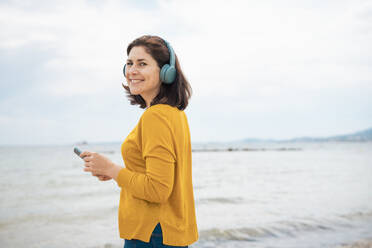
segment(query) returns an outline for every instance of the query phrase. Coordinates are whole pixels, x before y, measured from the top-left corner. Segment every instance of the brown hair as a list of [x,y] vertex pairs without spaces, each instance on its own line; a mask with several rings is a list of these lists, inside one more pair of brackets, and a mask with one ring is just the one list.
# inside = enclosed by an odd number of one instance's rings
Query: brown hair
[[[183,110],[187,107],[189,98],[191,97],[192,91],[191,87],[189,83],[185,77],[182,71],[176,54],[175,55],[175,67],[177,71],[177,74],[174,82],[170,84],[161,83],[160,89],[158,95],[154,98],[150,104],[150,106],[158,104],[167,104],[176,107],[180,110]],[[165,64],[169,63],[170,58],[170,54],[166,44],[164,40],[157,36],[144,35],[136,39],[129,44],[127,48],[127,56],[133,47],[140,46],[144,47],[147,53],[151,55],[157,63],[160,69]],[[146,108],[146,103],[142,96],[138,95],[132,95],[130,92],[129,86],[122,84],[125,90],[130,101],[131,105],[140,105],[140,108]]]

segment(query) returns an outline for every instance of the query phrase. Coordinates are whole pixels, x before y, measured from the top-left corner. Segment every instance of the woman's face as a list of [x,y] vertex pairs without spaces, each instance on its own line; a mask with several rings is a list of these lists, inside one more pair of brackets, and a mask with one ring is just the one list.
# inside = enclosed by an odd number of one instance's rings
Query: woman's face
[[160,69],[157,64],[155,60],[150,54],[146,52],[145,48],[141,46],[134,46],[131,50],[128,56],[126,67],[126,78],[132,95],[141,95],[146,102],[147,108],[152,100],[158,93],[160,89],[161,82],[160,81]]

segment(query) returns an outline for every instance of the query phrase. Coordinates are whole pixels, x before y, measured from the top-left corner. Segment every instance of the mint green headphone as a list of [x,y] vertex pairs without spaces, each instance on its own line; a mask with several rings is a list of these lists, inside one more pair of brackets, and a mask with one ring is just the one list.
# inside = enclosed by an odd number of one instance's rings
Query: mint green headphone
[[[169,64],[164,64],[161,69],[160,72],[160,81],[166,84],[170,84],[174,82],[176,77],[177,73],[175,66],[175,54],[173,49],[167,41],[163,39],[168,49],[170,56],[170,60]],[[126,73],[125,72],[126,68],[126,64],[124,64],[123,71],[125,77],[126,77]]]

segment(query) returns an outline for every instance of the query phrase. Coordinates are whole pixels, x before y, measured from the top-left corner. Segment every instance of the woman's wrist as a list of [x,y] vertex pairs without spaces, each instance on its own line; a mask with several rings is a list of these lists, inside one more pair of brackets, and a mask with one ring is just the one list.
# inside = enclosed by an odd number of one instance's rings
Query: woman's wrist
[[119,172],[123,167],[120,166],[113,163],[112,164],[109,169],[107,173],[108,175],[109,176],[115,180],[116,182],[117,177],[119,173]]

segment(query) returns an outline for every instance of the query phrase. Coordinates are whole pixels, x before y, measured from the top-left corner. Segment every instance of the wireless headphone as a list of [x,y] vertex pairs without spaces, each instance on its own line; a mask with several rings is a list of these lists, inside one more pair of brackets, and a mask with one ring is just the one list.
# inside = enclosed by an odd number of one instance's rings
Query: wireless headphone
[[[168,49],[170,56],[170,60],[169,64],[164,64],[161,69],[160,72],[160,81],[166,84],[170,84],[174,82],[176,77],[177,73],[175,66],[175,54],[173,49],[170,45],[166,40],[163,40],[165,43]],[[125,78],[126,76],[126,64],[124,64],[123,71]]]

